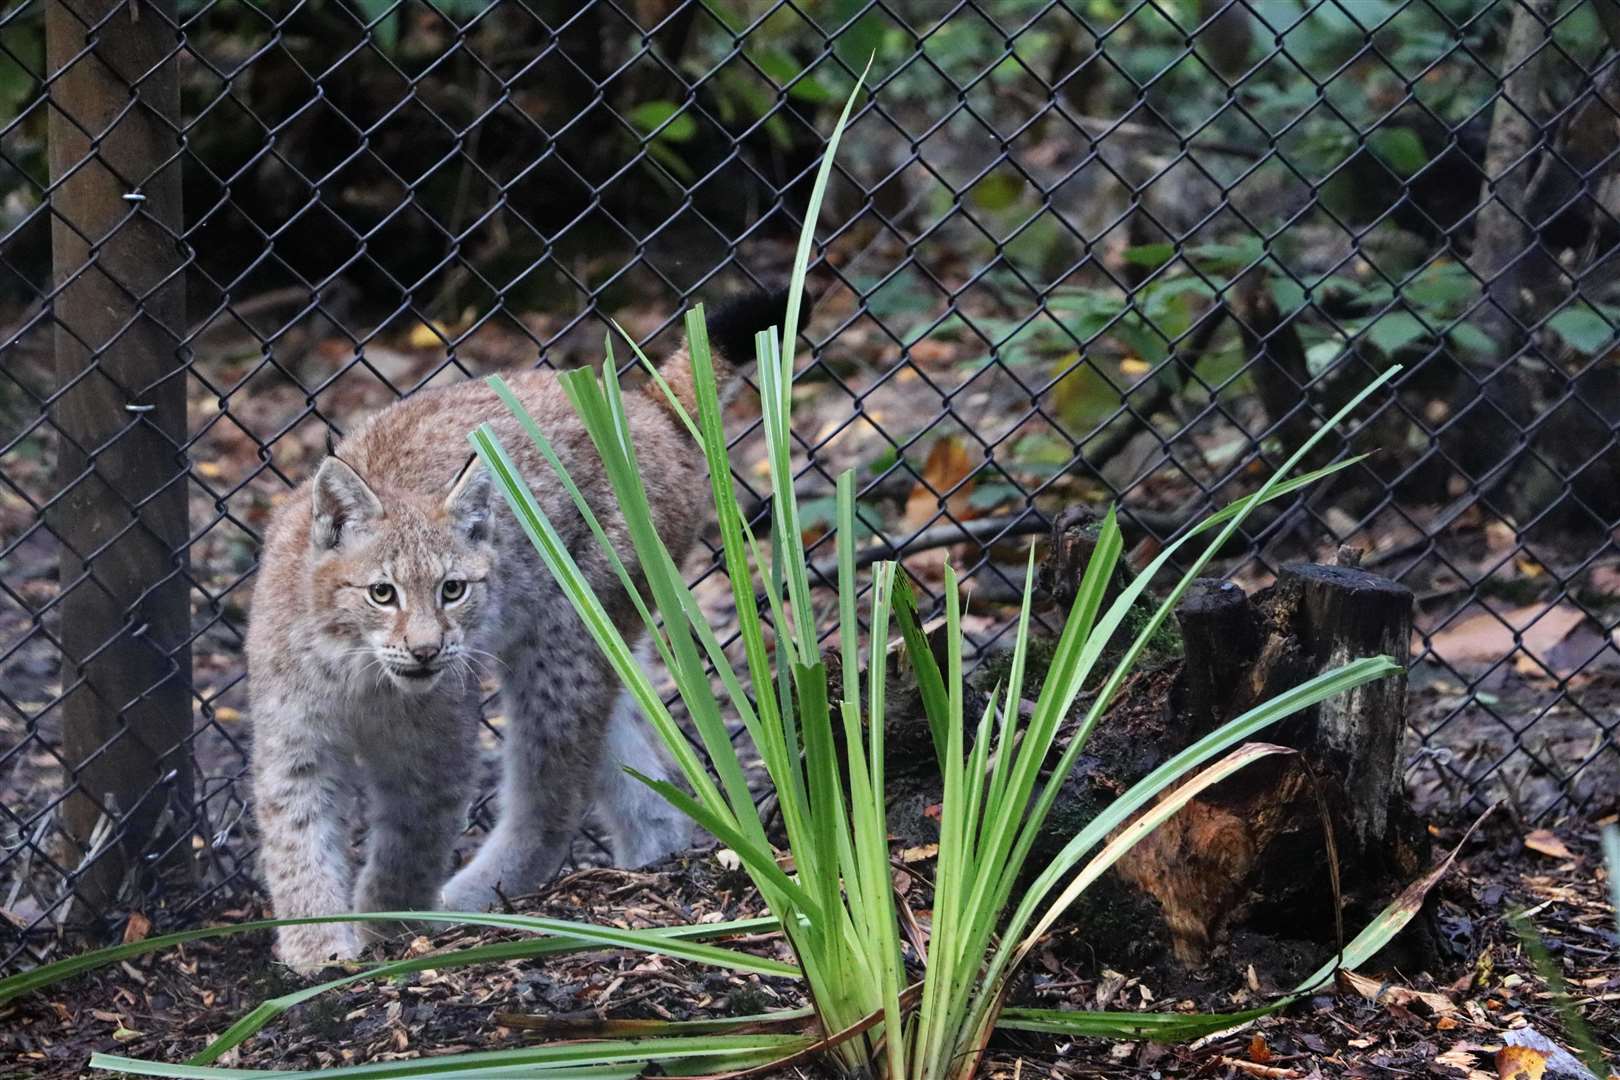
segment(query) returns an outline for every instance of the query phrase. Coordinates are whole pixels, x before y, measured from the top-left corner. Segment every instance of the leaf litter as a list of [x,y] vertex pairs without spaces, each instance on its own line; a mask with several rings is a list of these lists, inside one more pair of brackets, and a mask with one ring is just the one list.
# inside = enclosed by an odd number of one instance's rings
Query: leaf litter
[[[1531,1034],[1568,1046],[1560,1006],[1508,923],[1512,913],[1528,911],[1589,1026],[1607,1050],[1620,1030],[1620,957],[1594,827],[1572,824],[1550,830],[1571,858],[1548,859],[1505,823],[1481,833],[1431,894],[1423,913],[1389,952],[1285,1012],[1188,1045],[1072,1040],[1021,1032],[998,1035],[984,1069],[987,1077],[1247,1077],[1278,1078],[1419,1076],[1495,1080],[1500,1059],[1523,1069],[1540,1047]],[[539,962],[514,961],[482,967],[425,971],[387,981],[361,982],[298,1007],[243,1044],[225,1064],[240,1068],[295,1069],[523,1045],[564,1030],[583,1037],[610,1021],[706,1019],[792,1008],[805,1004],[793,981],[705,969],[669,958],[594,950]],[[263,999],[303,985],[270,961],[267,935],[204,941],[143,957],[0,1007],[0,1075],[56,1080],[77,1077],[92,1050],[178,1063]],[[1331,941],[1285,942],[1235,935],[1200,972],[1181,972],[1163,958],[1122,974],[1091,959],[1085,926],[1057,926],[1031,972],[1014,989],[1014,1002],[1035,1007],[1148,1011],[1234,1010],[1262,1004],[1301,969],[1332,957]],[[525,912],[633,927],[714,921],[758,915],[763,908],[744,875],[707,853],[675,859],[643,872],[589,867],[514,905]],[[389,957],[506,940],[510,933],[466,929],[400,942]],[[909,901],[925,909],[930,853],[913,852]],[[740,946],[782,958],[780,940],[762,934]],[[226,922],[257,917],[257,908],[216,912]],[[820,1076],[815,1064],[802,1061],[781,1075]],[[1455,843],[1461,829],[1438,828],[1436,841]]]

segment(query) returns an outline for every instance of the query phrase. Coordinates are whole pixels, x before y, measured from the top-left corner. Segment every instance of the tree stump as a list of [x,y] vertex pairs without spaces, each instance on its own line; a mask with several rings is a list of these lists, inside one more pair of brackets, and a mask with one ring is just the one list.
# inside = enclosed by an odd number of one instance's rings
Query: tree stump
[[[1155,899],[1170,929],[1175,955],[1189,967],[1201,964],[1229,924],[1316,925],[1329,937],[1335,922],[1323,819],[1331,828],[1347,893],[1376,896],[1425,857],[1414,845],[1415,828],[1404,801],[1399,753],[1404,734],[1406,682],[1404,672],[1335,697],[1270,729],[1259,737],[1299,750],[1299,758],[1277,758],[1258,763],[1202,794],[1119,862],[1117,869],[1125,883]],[[1296,565],[1283,567],[1274,586],[1250,599],[1236,583],[1201,579],[1188,590],[1176,612],[1185,656],[1161,675],[1135,679],[1095,732],[1088,764],[1067,783],[1070,805],[1090,808],[1221,724],[1277,694],[1356,658],[1387,654],[1404,666],[1408,659],[1412,596],[1402,585],[1360,570],[1342,566]]]
[[1260,646],[1258,617],[1243,589],[1234,582],[1216,579],[1196,579],[1186,593],[1174,613],[1181,631],[1185,656],[1177,687],[1175,708],[1195,735],[1203,735],[1231,716],[1231,707],[1237,693],[1232,673],[1244,671],[1254,662]]
[[[1202,965],[1229,929],[1236,926],[1286,937],[1332,941],[1337,920],[1324,822],[1331,828],[1348,907],[1362,912],[1380,904],[1427,861],[1426,836],[1404,802],[1400,750],[1404,735],[1406,680],[1403,672],[1339,696],[1265,730],[1258,738],[1294,748],[1299,755],[1261,760],[1199,795],[1125,856],[1075,912],[1089,925],[1104,928],[1097,947],[1118,964],[1141,959],[1157,913],[1165,920],[1174,954],[1187,967]],[[1286,689],[1357,658],[1387,654],[1403,665],[1408,660],[1412,596],[1403,586],[1351,566],[1284,566],[1273,586],[1251,597],[1234,582],[1206,579],[1192,584],[1176,609],[1176,626],[1145,654],[1092,734],[1031,850],[1031,874],[1128,787],[1208,732]],[[913,847],[937,839],[937,826],[924,812],[940,799],[940,780],[925,728],[920,723],[906,753],[894,754],[903,737],[891,730],[890,830]],[[1083,509],[1058,516],[1040,582],[1062,606],[1071,604],[1097,540],[1097,517]],[[992,657],[975,676],[980,694],[1005,678],[1005,667]],[[1029,695],[1044,675],[1042,642],[1031,642]],[[894,686],[890,702],[914,702],[915,694]],[[1110,592],[1131,581],[1131,570],[1120,566]],[[1124,645],[1123,635],[1104,652],[1103,669]],[[1156,602],[1144,596],[1139,614],[1146,616]],[[1083,692],[1076,715],[1091,704]]]
[[1388,836],[1393,804],[1404,798],[1400,761],[1404,727],[1413,597],[1410,590],[1386,578],[1353,567],[1313,565],[1283,566],[1266,605],[1272,634],[1278,638],[1292,637],[1298,644],[1298,657],[1272,671],[1251,670],[1251,685],[1263,677],[1255,703],[1303,680],[1364,656],[1388,655],[1403,667],[1399,675],[1369,683],[1324,702],[1311,715],[1290,723],[1291,734],[1304,725],[1303,738],[1290,742],[1339,787],[1349,835],[1343,838],[1368,853],[1381,847]]

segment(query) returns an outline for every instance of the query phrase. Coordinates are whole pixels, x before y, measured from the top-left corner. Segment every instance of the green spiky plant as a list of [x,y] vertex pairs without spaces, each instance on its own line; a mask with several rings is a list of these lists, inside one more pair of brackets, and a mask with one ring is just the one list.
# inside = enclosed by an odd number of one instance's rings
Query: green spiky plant
[[[655,530],[624,416],[612,350],[601,377],[576,370],[561,382],[594,443],[623,512],[650,598],[643,595],[538,427],[497,378],[491,382],[522,422],[616,568],[682,698],[705,754],[694,751],[490,428],[471,438],[541,556],[677,761],[690,791],[646,781],[737,853],[772,913],[770,918],[722,925],[630,931],[517,915],[378,913],[333,918],[464,922],[544,934],[544,939],[462,949],[365,969],[262,1003],[183,1066],[96,1054],[91,1066],[134,1074],[197,1078],[316,1075],[219,1068],[211,1064],[292,1006],[362,980],[607,946],[650,950],[763,975],[802,976],[811,1008],[724,1020],[620,1025],[623,1036],[323,1070],[322,1077],[629,1077],[654,1064],[672,1073],[726,1073],[820,1052],[847,1074],[944,1079],[974,1074],[993,1029],[1165,1040],[1193,1038],[1274,1011],[1344,966],[1362,964],[1408,922],[1451,859],[1414,885],[1291,995],[1247,1012],[1203,1016],[1005,1008],[1009,979],[1032,947],[1078,896],[1133,845],[1207,786],[1285,748],[1243,741],[1301,709],[1398,669],[1388,658],[1362,658],[1299,686],[1224,725],[1153,771],[1068,841],[1014,906],[1013,892],[1057,793],[1108,704],[1186,588],[1256,505],[1298,489],[1349,461],[1288,481],[1285,475],[1349,412],[1395,373],[1387,372],[1319,430],[1263,487],[1174,541],[1105,609],[1103,597],[1124,545],[1110,512],[1029,719],[1019,709],[1030,640],[1030,570],[1009,675],[975,723],[969,751],[956,579],[945,579],[947,662],[941,672],[922,633],[911,592],[894,563],[878,563],[871,576],[866,687],[861,687],[852,477],[838,478],[838,644],[845,674],[842,696],[833,702],[820,651],[789,457],[793,334],[762,334],[756,341],[773,499],[769,554],[745,523],[732,489],[721,413],[702,312],[686,318],[699,415],[678,412],[705,453],[739,621],[745,671],[735,669]],[[885,646],[896,623],[915,669],[945,782],[932,919],[916,982],[891,885],[885,799]],[[1060,756],[1052,757],[1060,726],[1150,581],[1197,535],[1217,533],[1129,641]],[[0,1003],[78,973],[187,941],[287,924],[275,920],[235,927],[208,928],[105,949],[0,980]],[[772,848],[723,719],[728,705],[747,728],[776,790],[788,851]],[[821,199],[850,107],[846,104],[814,185],[782,325],[795,328]],[[799,966],[706,944],[705,940],[779,927]],[[725,701],[712,688],[707,665],[719,674]]]
[[[1083,829],[1042,869],[1009,916],[1013,891],[1064,778],[1144,648],[1190,584],[1254,506],[1310,482],[1331,468],[1285,483],[1286,472],[1393,371],[1366,388],[1256,492],[1167,547],[1106,610],[1102,602],[1124,544],[1110,511],[1028,722],[1019,708],[1029,642],[1033,552],[1008,680],[977,719],[964,716],[961,625],[956,577],[944,575],[946,670],[942,674],[923,640],[913,599],[894,563],[878,563],[871,576],[867,683],[863,701],[852,473],[837,482],[838,642],[844,676],[840,700],[830,700],[792,479],[790,425],[794,332],[760,334],[755,342],[773,502],[768,556],[744,520],[732,488],[720,402],[701,308],[685,319],[699,415],[691,417],[664,386],[669,402],[706,455],[748,680],[734,667],[658,534],[625,415],[611,344],[601,376],[583,369],[563,374],[561,384],[594,444],[626,524],[651,602],[640,591],[539,427],[498,378],[492,384],[547,460],[612,563],[675,683],[708,760],[697,755],[488,424],[471,439],[557,582],[675,757],[691,794],[662,781],[641,778],[736,852],[794,949],[833,1059],[847,1074],[944,1079],[971,1075],[1002,1012],[1009,977],[1030,948],[1083,890],[1148,831],[1204,787],[1281,748],[1254,744],[1215,758],[1281,719],[1399,668],[1387,657],[1364,658],[1310,680],[1226,724],[1156,769]],[[911,985],[890,876],[884,791],[885,667],[892,620],[898,623],[918,678],[945,781],[932,919],[920,985]],[[1059,728],[1134,603],[1193,535],[1218,530],[1124,650],[1061,756],[1050,761]],[[786,870],[766,834],[724,720],[728,704],[748,731],[774,787],[793,872]],[[782,325],[796,328],[817,213],[853,94],[831,139],[812,192]],[[1146,815],[1087,861],[1092,850],[1146,809]],[[709,664],[718,672],[725,702],[710,683]]]

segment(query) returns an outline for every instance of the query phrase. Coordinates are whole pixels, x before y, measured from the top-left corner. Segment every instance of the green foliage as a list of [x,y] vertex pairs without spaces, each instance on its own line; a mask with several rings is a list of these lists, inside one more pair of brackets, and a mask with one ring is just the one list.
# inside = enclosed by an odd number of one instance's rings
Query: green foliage
[[698,123],[692,114],[685,111],[682,105],[672,101],[656,100],[637,105],[627,111],[627,118],[642,134],[645,151],[684,183],[695,179],[695,174],[677,150],[678,145],[691,141],[698,134]]
[[1367,142],[1379,159],[1403,178],[1411,177],[1429,162],[1429,157],[1421,139],[1411,128],[1400,126],[1379,128],[1368,135]]
[[1620,324],[1620,305],[1599,305],[1577,302],[1563,308],[1548,319],[1546,325],[1571,348],[1588,355],[1594,355],[1615,345],[1617,328]]
[[651,101],[635,106],[627,114],[629,120],[643,132],[655,138],[677,143],[689,141],[697,132],[697,122],[692,116],[682,111],[682,106],[672,101]]
[[1487,334],[1466,318],[1481,304],[1481,282],[1464,264],[1437,259],[1401,281],[1369,284],[1341,275],[1330,275],[1311,284],[1311,291],[1319,295],[1331,289],[1337,302],[1347,307],[1365,309],[1369,314],[1338,321],[1344,330],[1312,328],[1305,336],[1311,343],[1306,352],[1313,376],[1334,365],[1353,338],[1367,342],[1385,357],[1395,358],[1411,347],[1432,348],[1441,339],[1463,356],[1487,359],[1494,355],[1498,346]]

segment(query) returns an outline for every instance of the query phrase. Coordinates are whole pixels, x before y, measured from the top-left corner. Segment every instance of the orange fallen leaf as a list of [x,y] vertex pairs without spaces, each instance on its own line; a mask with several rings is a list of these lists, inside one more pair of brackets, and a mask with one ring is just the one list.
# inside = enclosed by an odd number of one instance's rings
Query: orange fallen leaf
[[1526,835],[1524,842],[1525,848],[1555,859],[1575,859],[1574,855],[1560,839],[1548,829],[1537,829]]
[[1498,1051],[1496,1055],[1496,1063],[1500,1080],[1541,1080],[1546,1069],[1547,1057],[1542,1051],[1530,1047],[1509,1045]]
[[973,470],[973,463],[966,447],[960,439],[947,435],[939,439],[933,444],[925,461],[920,479],[908,497],[903,520],[905,527],[914,531],[928,526],[940,512],[943,498],[945,510],[959,521],[973,515],[968,500],[974,485],[968,478]]

